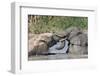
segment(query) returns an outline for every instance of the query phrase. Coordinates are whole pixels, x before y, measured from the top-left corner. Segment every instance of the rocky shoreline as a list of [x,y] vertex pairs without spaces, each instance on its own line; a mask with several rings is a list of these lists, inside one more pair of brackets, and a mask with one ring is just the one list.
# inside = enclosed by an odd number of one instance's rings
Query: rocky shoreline
[[[28,51],[28,55],[30,56],[34,55],[32,56],[37,55],[44,55],[50,53],[48,50],[52,47],[56,45],[58,46],[53,49],[57,49],[57,48],[59,49],[54,51],[60,51],[66,46],[68,46],[68,49],[64,50],[66,51],[65,54],[81,55],[87,55],[88,53],[88,37],[87,30],[82,30],[81,28],[75,27],[69,27],[69,28],[63,31],[64,32],[52,33],[48,33],[36,34],[32,34],[30,33],[28,37],[29,41],[28,39],[29,44],[28,42],[29,45],[28,48],[29,46]],[[67,45],[64,44],[67,39],[68,43]],[[60,45],[57,45],[58,44]]]

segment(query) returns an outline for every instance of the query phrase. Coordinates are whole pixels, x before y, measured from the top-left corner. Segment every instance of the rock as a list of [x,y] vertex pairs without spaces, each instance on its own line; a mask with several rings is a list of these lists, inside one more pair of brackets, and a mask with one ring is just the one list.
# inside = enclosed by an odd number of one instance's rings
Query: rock
[[88,43],[87,30],[83,30],[79,28],[75,27],[71,27],[67,29],[66,33],[68,33],[67,37],[68,35],[68,39],[70,43],[68,53],[81,55],[82,54],[88,54],[88,48],[87,50],[88,46]]
[[42,40],[48,43],[53,40],[52,39],[53,34],[51,33],[42,33],[44,34],[40,34],[38,38],[40,40]]
[[62,31],[64,32],[59,32],[54,34],[53,37],[54,40],[58,42],[60,40],[66,38],[67,40],[66,32]]
[[34,35],[34,37],[30,39],[29,40],[29,44],[28,53],[30,57],[30,55],[41,54],[48,53],[48,43],[52,41],[52,34],[50,33],[45,33],[41,34],[38,34]]
[[53,38],[57,43],[61,38],[60,37],[54,34],[53,37]]
[[64,31],[60,32],[54,34],[58,36],[61,38],[67,37],[66,36],[66,32]]
[[[31,49],[28,53],[29,56],[34,55],[44,54],[48,53],[48,47],[45,43],[41,42],[37,43],[37,44],[33,46],[32,51]],[[29,46],[29,48],[30,48],[30,47]]]
[[30,39],[34,37],[34,34],[30,33],[28,35],[28,39]]
[[[53,41],[49,42],[48,46],[51,47],[56,44],[58,44],[56,43],[62,40],[66,40],[66,33],[64,32],[60,32],[53,34],[52,39],[52,40]],[[63,42],[63,44],[64,44],[64,43]]]
[[[29,56],[32,55],[44,54],[51,53],[65,53],[67,51],[68,53],[75,54],[79,54],[77,55],[84,54],[88,54],[88,48],[87,50],[88,46],[88,41],[87,32],[86,34],[87,30],[84,30],[84,31],[81,29],[77,27],[69,27],[66,31],[62,32],[59,32],[54,34],[50,33],[34,34],[29,34],[29,46],[28,50],[29,48],[28,52]],[[66,41],[68,42],[63,42]]]
[[87,46],[88,41],[87,36],[86,34],[79,34],[78,36],[74,36],[74,37],[70,39],[70,44],[81,46]]
[[88,50],[87,47],[74,45],[70,45],[69,48],[69,54],[80,55],[88,54]]
[[54,34],[53,37],[55,41],[59,41],[59,40],[64,38],[69,39],[69,40],[75,36],[76,36],[82,33],[82,29],[78,27],[71,27],[67,28],[65,31],[59,32]]
[[88,32],[85,28],[83,31],[82,29],[82,33],[87,35],[88,37]]
[[70,27],[69,30],[68,28],[66,32],[69,32],[69,36],[68,39],[74,38],[73,37],[78,35],[82,33],[82,30],[80,28],[76,27]]
[[70,39],[70,44],[76,45],[80,46],[81,43],[80,38],[79,36],[76,36]]
[[80,39],[80,43],[81,42],[80,46],[88,46],[88,38],[86,34],[81,34],[79,35]]

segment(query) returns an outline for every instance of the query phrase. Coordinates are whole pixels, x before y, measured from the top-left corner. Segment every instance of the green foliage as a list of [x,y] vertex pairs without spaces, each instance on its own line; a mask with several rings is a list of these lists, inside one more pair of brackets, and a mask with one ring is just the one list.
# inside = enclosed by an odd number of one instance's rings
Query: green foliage
[[29,32],[37,34],[41,33],[50,32],[54,32],[52,33],[63,31],[67,29],[67,28],[72,26],[81,27],[83,29],[87,29],[88,27],[88,18],[86,17],[78,17],[64,16],[42,16],[36,15],[38,16],[34,15],[28,15],[28,27],[29,31],[28,29]]

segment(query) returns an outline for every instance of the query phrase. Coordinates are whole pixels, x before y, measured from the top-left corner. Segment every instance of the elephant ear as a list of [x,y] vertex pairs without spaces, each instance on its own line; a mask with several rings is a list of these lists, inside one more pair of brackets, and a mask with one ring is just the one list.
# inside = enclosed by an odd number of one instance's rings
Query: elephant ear
[[58,50],[60,50],[64,48],[65,46],[65,40],[59,42],[57,47],[55,48]]

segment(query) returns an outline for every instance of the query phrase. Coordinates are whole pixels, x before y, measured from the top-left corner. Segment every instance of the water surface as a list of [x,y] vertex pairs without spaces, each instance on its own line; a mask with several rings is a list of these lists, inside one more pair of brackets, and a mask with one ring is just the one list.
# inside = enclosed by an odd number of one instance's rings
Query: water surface
[[42,55],[32,56],[27,59],[31,61],[32,60],[52,60],[65,59],[77,59],[84,58],[82,59],[87,58],[88,58],[88,55],[79,55],[67,54],[58,54],[54,55]]

